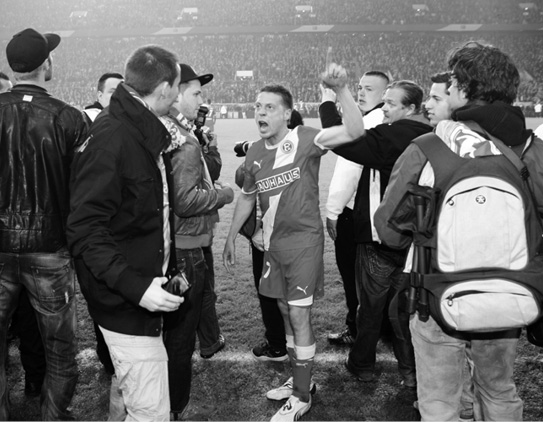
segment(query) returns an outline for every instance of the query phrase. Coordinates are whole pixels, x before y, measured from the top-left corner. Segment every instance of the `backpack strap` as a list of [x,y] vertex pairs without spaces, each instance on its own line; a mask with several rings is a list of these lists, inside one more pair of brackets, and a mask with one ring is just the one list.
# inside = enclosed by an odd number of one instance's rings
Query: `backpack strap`
[[[462,123],[464,123],[471,129],[483,135],[492,141],[492,142],[500,151],[517,169],[521,175],[523,180],[527,180],[529,176],[528,170],[526,166],[519,156],[510,148],[503,143],[500,139],[489,133],[484,129],[476,122],[472,121],[466,121]],[[527,142],[531,141],[531,136],[530,138]]]
[[[506,145],[498,138],[492,135],[482,128],[478,123],[471,121],[467,122],[464,122],[467,126],[489,138],[500,151],[515,167],[519,172],[529,192],[535,206],[538,210],[538,204],[529,180],[530,176],[528,168],[519,156],[510,148]],[[534,134],[532,133],[525,143],[528,147],[533,141]]]
[[[464,122],[467,126],[489,138],[500,151],[518,170],[531,199],[537,216],[538,216],[537,220],[541,231],[543,234],[543,224],[539,215],[539,209],[537,199],[534,193],[530,180],[530,174],[528,168],[519,156],[499,139],[489,133],[481,127],[478,123],[471,121],[467,122]],[[532,132],[525,143],[524,151],[533,143],[535,134]],[[543,255],[543,242],[541,242],[539,246],[539,253]]]
[[435,182],[435,186],[443,186],[445,183],[462,164],[464,160],[452,151],[447,146],[439,136],[433,132],[431,132],[418,137],[413,141],[422,151],[432,166],[434,172]]

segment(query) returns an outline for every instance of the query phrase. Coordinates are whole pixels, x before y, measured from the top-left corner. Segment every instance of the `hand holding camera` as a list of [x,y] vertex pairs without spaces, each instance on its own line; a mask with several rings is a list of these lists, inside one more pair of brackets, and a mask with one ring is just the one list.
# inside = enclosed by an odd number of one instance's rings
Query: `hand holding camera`
[[185,270],[181,270],[175,275],[169,279],[166,283],[162,285],[162,288],[171,294],[178,296],[182,296],[192,285],[188,280],[184,271]]
[[209,109],[206,105],[202,105],[199,109],[194,124],[196,128],[194,129],[194,133],[198,140],[201,146],[205,147],[212,143],[214,139],[213,135],[209,128],[204,126]]

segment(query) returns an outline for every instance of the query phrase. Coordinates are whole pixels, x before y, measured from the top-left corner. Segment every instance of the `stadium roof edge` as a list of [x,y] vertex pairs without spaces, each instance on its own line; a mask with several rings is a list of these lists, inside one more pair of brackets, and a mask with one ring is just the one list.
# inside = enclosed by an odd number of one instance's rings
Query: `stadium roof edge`
[[[112,37],[117,37],[191,35],[218,35],[241,34],[262,34],[328,32],[338,33],[353,32],[464,32],[514,32],[537,31],[543,30],[543,24],[453,24],[447,25],[433,24],[419,25],[292,25],[214,27],[182,27],[162,28],[158,27],[122,29],[116,28],[98,28],[92,29],[86,28],[70,30],[50,29],[44,32],[54,32],[64,38],[77,37],[89,37],[93,38]],[[0,31],[0,40],[10,40],[16,31],[8,31],[3,27]]]

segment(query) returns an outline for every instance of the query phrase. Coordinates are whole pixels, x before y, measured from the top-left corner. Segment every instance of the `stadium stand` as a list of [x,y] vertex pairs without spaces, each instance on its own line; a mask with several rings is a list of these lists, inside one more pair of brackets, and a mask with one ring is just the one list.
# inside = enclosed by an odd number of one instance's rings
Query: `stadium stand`
[[[276,0],[272,1],[248,0],[228,0],[227,12],[214,0],[185,1],[171,0],[116,0],[112,2],[108,0],[2,0],[3,29],[14,29],[27,26],[64,30],[82,28],[126,28],[192,26],[206,26],[310,24],[402,24],[424,23],[429,24],[460,23],[466,24],[477,23],[482,24],[543,23],[543,0],[378,0]],[[118,18],[116,10],[122,10],[122,19]]]
[[[0,27],[0,45],[5,51],[5,44],[15,31],[31,26],[43,31],[57,32],[63,36],[63,48],[56,52],[55,58],[60,64],[50,90],[57,96],[81,108],[93,100],[96,78],[106,70],[123,71],[125,57],[138,46],[149,43],[158,43],[176,51],[184,62],[191,63],[196,69],[215,74],[214,82],[206,87],[206,96],[216,103],[228,103],[230,112],[250,112],[252,107],[245,105],[253,101],[258,88],[269,82],[277,82],[289,86],[304,115],[315,115],[314,103],[319,102],[318,75],[324,68],[326,49],[332,47],[337,61],[345,65],[351,77],[353,93],[359,77],[367,68],[385,71],[396,79],[412,79],[425,86],[429,85],[428,75],[445,69],[445,53],[453,46],[469,39],[483,40],[494,44],[510,54],[522,70],[523,81],[518,99],[530,114],[532,104],[543,97],[543,54],[543,39],[538,22],[543,22],[543,0],[526,1],[502,0],[379,0],[340,0],[333,2],[322,0],[277,0],[270,2],[255,0],[228,0],[228,13],[217,7],[214,0],[201,0],[197,3],[168,0],[115,0],[116,13],[108,0],[3,0],[3,21]],[[10,73],[3,53],[0,57],[0,71]],[[247,71],[250,76],[238,77],[240,71]]]
[[[368,68],[389,72],[395,79],[412,79],[429,86],[429,75],[445,68],[445,52],[458,43],[470,39],[473,35],[450,33],[410,33],[283,34],[243,34],[223,36],[179,36],[112,38],[64,38],[63,48],[55,55],[57,74],[50,88],[54,94],[79,107],[92,102],[95,88],[95,78],[106,70],[122,71],[125,59],[132,50],[143,44],[158,43],[176,51],[184,62],[191,63],[195,68],[216,75],[213,83],[206,87],[206,95],[216,103],[245,103],[254,101],[256,89],[269,82],[283,83],[290,87],[296,100],[310,103],[319,102],[318,75],[324,69],[325,57],[328,46],[332,46],[337,60],[346,65],[352,79],[352,89],[354,93],[359,75]],[[477,37],[498,46],[511,54],[523,70],[524,80],[518,101],[531,101],[537,94],[539,87],[536,81],[543,81],[543,59],[539,53],[543,48],[543,37],[537,33],[484,33]],[[241,80],[235,76],[238,70],[253,70],[253,79]],[[8,71],[4,56],[0,61],[0,70]]]

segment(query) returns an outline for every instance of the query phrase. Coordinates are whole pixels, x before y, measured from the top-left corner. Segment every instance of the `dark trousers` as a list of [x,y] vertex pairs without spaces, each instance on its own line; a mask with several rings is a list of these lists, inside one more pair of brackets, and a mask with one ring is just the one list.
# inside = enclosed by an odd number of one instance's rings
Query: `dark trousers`
[[217,296],[215,290],[215,283],[214,262],[212,246],[202,248],[206,265],[205,281],[203,293],[201,314],[197,329],[197,333],[200,349],[200,353],[205,354],[213,354],[218,350],[221,344],[219,340],[220,330],[216,307]]
[[[286,351],[286,341],[283,317],[280,311],[275,298],[264,296],[258,293],[258,297],[262,314],[262,318],[265,328],[265,336],[268,343],[273,350],[282,351]],[[255,286],[258,292],[263,267],[264,253],[256,248],[251,243],[251,248],[253,271]]]
[[358,306],[359,304],[357,295],[355,270],[356,266],[356,249],[357,245],[354,240],[354,232],[353,211],[345,206],[343,213],[338,216],[337,225],[337,236],[334,243],[335,249],[336,263],[342,279],[345,295],[347,308],[346,323],[350,333],[355,338],[357,333],[356,320]]
[[61,420],[69,417],[67,410],[75,390],[78,374],[76,359],[77,348],[75,334],[77,324],[76,320],[75,271],[69,252],[63,250],[56,253],[34,253],[22,254],[0,253],[0,420],[9,420],[9,405],[5,363],[7,348],[6,336],[9,323],[18,304],[21,291],[26,290],[37,321],[45,351],[46,361],[46,371],[41,394],[41,420]]
[[96,322],[94,322],[94,326],[96,341],[96,351],[97,355],[105,370],[108,374],[113,375],[114,373],[114,368],[109,351],[108,347],[106,343],[103,335]]
[[[385,249],[377,244],[359,244],[357,248],[357,277],[360,306],[358,314],[358,334],[349,355],[349,364],[359,372],[374,372],[376,357],[376,348],[381,332],[381,326],[385,312],[391,299],[403,282],[403,278],[409,275],[403,272],[405,260],[405,253]],[[405,378],[415,376],[415,364],[414,351],[410,336],[406,339],[400,339],[394,335],[392,339],[394,353],[396,357],[400,374]],[[399,318],[403,333],[409,333],[409,313],[399,309]]]
[[164,341],[168,356],[168,371],[171,411],[178,413],[182,412],[188,404],[190,397],[192,370],[192,356],[195,348],[196,332],[202,311],[203,295],[205,286],[206,264],[202,247],[193,249],[176,249],[176,257],[179,270],[184,269],[187,277],[192,286],[184,295],[185,300],[177,311],[164,313]]
[[22,289],[19,298],[19,303],[11,322],[13,331],[20,338],[19,347],[21,363],[25,372],[25,377],[26,381],[41,385],[45,376],[46,367],[45,352],[35,313],[27,294],[26,290]]

